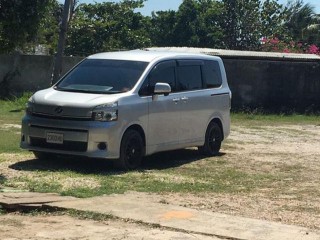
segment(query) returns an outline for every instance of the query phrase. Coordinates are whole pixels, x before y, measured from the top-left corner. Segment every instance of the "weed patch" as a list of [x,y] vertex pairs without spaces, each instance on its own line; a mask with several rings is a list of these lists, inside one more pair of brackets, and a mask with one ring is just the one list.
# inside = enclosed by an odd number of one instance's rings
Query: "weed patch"
[[20,142],[20,132],[17,131],[19,130],[13,129],[5,129],[7,130],[0,129],[0,136],[1,136],[0,140],[0,144],[1,148],[0,149],[0,153],[15,153],[22,152],[22,151],[19,146]]

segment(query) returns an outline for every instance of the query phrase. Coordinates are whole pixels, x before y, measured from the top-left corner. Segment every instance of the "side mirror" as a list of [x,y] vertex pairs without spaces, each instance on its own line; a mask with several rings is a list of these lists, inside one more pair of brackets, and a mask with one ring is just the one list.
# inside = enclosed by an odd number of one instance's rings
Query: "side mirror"
[[171,88],[169,84],[165,83],[156,83],[154,90],[154,94],[158,94],[158,95],[160,94],[169,95],[170,91],[171,93]]

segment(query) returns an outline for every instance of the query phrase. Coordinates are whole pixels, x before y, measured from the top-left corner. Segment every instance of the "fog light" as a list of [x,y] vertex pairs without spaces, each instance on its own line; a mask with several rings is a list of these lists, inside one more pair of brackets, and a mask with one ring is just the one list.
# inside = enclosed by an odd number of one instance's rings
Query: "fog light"
[[98,147],[99,150],[106,150],[107,148],[107,144],[103,142],[102,142],[100,143],[99,143],[97,147]]

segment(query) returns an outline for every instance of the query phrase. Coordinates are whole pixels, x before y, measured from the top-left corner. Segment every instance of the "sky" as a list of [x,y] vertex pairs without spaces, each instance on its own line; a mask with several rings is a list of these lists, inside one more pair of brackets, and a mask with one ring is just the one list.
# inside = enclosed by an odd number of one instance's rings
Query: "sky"
[[[179,6],[182,2],[182,0],[147,0],[144,5],[145,5],[143,9],[141,9],[141,13],[144,15],[151,15],[152,10],[153,11],[168,10],[177,10]],[[316,13],[320,13],[320,1],[318,0],[304,0],[304,3],[309,3],[313,6],[315,7],[315,11]],[[118,2],[121,0],[80,0],[80,3],[93,3],[98,2],[96,3],[107,2]],[[287,3],[287,0],[279,0],[279,3],[283,4]],[[64,0],[59,0],[59,2],[64,3]]]

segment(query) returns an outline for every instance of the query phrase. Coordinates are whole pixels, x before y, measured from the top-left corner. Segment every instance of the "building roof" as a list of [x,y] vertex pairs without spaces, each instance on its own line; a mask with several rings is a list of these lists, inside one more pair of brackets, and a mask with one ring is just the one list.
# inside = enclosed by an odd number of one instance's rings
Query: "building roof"
[[201,53],[216,56],[231,58],[252,58],[267,59],[288,60],[303,60],[320,61],[320,56],[313,54],[305,54],[291,53],[269,52],[248,51],[230,50],[217,49],[205,48],[199,48],[179,47],[163,47],[159,48],[148,48],[148,50],[153,51],[171,51],[175,52],[194,53]]

